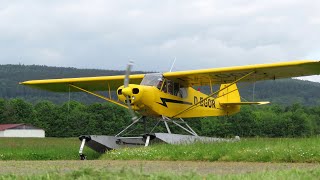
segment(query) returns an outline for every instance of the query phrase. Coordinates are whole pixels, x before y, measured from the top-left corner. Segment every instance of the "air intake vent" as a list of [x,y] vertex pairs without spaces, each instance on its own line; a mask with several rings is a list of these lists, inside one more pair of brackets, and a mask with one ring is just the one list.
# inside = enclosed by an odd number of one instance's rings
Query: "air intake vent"
[[132,91],[133,94],[138,94],[139,93],[139,89],[137,88],[133,88]]
[[122,89],[119,89],[117,93],[119,94],[117,95],[122,95]]

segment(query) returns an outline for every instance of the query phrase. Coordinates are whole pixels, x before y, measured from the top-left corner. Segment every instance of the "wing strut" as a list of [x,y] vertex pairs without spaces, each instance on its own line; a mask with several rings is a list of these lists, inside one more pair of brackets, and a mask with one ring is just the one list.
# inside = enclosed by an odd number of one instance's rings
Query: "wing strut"
[[254,73],[256,72],[254,71],[252,71],[250,72],[238,79],[229,84],[223,88],[218,90],[219,91],[216,91],[212,93],[202,100],[189,107],[173,116],[173,118],[177,116],[194,108],[199,105],[199,104],[203,102],[214,95],[219,93],[219,92],[224,90],[231,86],[231,85],[235,84],[245,78],[249,76]]
[[95,96],[110,102],[125,108],[129,108],[128,107],[118,102],[108,98],[96,93],[89,91],[74,85],[73,84],[69,84],[69,86],[70,86],[77,89],[87,93]]
[[71,99],[70,86],[68,88],[69,92],[68,93],[68,114],[70,111],[70,103]]

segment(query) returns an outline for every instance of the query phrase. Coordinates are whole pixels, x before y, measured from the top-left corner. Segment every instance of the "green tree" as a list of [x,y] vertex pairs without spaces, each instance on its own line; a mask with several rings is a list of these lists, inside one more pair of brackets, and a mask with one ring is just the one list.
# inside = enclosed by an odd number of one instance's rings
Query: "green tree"
[[35,112],[33,108],[33,105],[21,99],[11,99],[7,104],[6,102],[4,107],[3,114],[3,123],[27,123],[32,124],[37,123],[36,119],[35,118]]
[[40,102],[39,102],[34,106],[35,114],[36,117],[38,122],[37,126],[42,128],[45,129],[46,133],[46,136],[53,136],[54,134],[53,130],[56,125],[56,120],[57,120],[59,116],[58,114],[59,114],[57,105],[56,105],[49,101],[42,101]]

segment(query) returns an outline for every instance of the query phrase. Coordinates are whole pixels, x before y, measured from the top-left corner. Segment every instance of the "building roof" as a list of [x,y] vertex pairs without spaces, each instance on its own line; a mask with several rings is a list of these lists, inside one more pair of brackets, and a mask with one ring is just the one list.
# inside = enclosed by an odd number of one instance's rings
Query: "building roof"
[[0,124],[0,131],[3,131],[7,129],[10,129],[20,126],[25,124]]

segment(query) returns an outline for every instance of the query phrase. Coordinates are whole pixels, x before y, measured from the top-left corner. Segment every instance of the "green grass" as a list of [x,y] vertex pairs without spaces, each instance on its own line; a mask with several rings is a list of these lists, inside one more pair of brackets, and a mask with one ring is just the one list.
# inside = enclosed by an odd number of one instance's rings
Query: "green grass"
[[200,175],[195,172],[187,172],[183,174],[171,173],[163,172],[149,173],[140,171],[136,171],[129,169],[122,169],[117,171],[103,170],[83,169],[64,174],[62,173],[50,173],[39,175],[17,175],[13,174],[7,175],[0,175],[0,179],[39,179],[43,180],[48,179],[200,179],[198,180],[207,179],[256,179],[318,179],[320,176],[320,168],[315,169],[301,170],[294,169],[292,170],[268,171],[256,173],[237,174],[219,175],[210,174],[208,175]]
[[[76,138],[0,138],[0,160],[76,160],[80,158],[78,154],[80,145],[81,142]],[[96,159],[101,155],[86,147],[85,152],[89,159]]]
[[241,141],[232,143],[228,142],[212,143],[198,143],[187,145],[174,145],[164,144],[132,149],[120,149],[111,151],[101,156],[100,159],[105,159],[138,160],[179,160],[202,161],[236,161],[259,162],[320,162],[320,137],[314,137],[312,138],[262,138],[242,139]]
[[[147,147],[113,150],[101,156],[86,146],[84,151],[89,159],[97,159],[130,160],[179,160],[202,161],[236,161],[259,162],[320,162],[320,137],[314,137],[312,138],[263,138],[243,139],[239,142],[228,143],[226,142],[203,144],[205,143],[199,143],[188,145],[178,145],[160,144]],[[77,138],[0,138],[0,160],[79,160],[78,153],[80,142]]]

